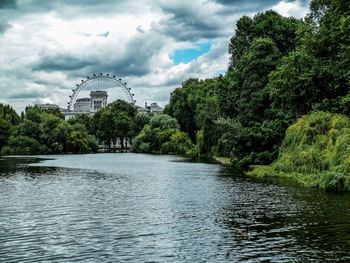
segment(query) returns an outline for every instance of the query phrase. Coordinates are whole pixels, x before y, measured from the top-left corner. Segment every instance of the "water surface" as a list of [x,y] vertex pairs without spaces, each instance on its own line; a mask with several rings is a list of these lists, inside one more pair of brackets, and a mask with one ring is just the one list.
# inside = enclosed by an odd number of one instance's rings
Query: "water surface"
[[[259,181],[232,174],[227,168],[217,165],[188,162],[181,157],[132,154],[96,154],[92,155],[70,155],[46,156],[47,160],[39,160],[34,157],[4,159],[0,161],[0,259],[4,262],[72,262],[76,261],[85,262],[343,262],[350,261],[350,195],[326,193],[322,191],[295,187],[290,185]],[[250,226],[251,238],[241,237],[248,225]]]

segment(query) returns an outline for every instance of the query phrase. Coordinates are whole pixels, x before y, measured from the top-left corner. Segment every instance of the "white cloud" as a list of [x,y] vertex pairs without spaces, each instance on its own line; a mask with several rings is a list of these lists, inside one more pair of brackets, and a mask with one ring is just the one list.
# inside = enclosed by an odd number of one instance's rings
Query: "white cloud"
[[293,16],[297,18],[302,18],[307,14],[307,10],[308,11],[300,0],[295,2],[289,2],[285,0],[284,0],[275,5],[271,8],[279,13],[284,16]]

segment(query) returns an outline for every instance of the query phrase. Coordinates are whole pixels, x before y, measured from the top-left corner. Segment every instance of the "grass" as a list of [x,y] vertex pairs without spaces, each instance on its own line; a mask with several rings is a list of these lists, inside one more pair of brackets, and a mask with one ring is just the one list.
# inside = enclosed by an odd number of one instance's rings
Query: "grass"
[[213,156],[213,159],[220,164],[225,165],[231,165],[231,158],[229,157],[225,157]]
[[285,137],[280,149],[279,157],[274,163],[268,166],[258,166],[251,171],[247,172],[248,175],[258,177],[279,177],[290,178],[297,181],[304,186],[320,188],[330,191],[342,192],[345,191],[350,191],[350,120],[347,116],[322,112],[316,112],[301,118],[287,129]]

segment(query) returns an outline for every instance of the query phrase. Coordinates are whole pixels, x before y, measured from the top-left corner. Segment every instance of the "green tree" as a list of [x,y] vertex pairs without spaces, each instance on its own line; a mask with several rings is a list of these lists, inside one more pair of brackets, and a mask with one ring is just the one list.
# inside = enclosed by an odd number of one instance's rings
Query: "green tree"
[[182,87],[176,89],[171,93],[170,102],[164,110],[164,114],[165,113],[173,117],[178,121],[180,126],[183,131],[187,132],[192,140],[195,141],[195,133],[198,128],[195,122],[195,109],[196,105],[193,104],[193,100],[190,101],[189,97],[193,87],[197,87],[199,80],[197,79],[189,79],[182,83]]
[[78,131],[72,131],[69,135],[69,142],[71,150],[74,153],[81,153],[88,152],[89,150],[87,137],[82,133]]
[[6,145],[10,136],[12,127],[20,122],[20,118],[14,109],[8,105],[7,105],[0,103],[0,149]]
[[[121,146],[121,148],[123,148],[127,147],[128,140],[132,138],[133,136],[133,131],[132,127],[133,125],[133,121],[132,117],[128,116],[126,112],[119,112],[121,113],[117,113],[114,117],[114,124],[115,138],[118,138],[120,142]],[[125,141],[126,145],[123,145]]]
[[18,136],[27,136],[38,140],[41,135],[43,134],[43,130],[39,123],[37,123],[27,119],[24,119],[23,121],[13,128],[13,132],[12,130],[13,135]]
[[[235,120],[227,128],[229,129],[225,131],[218,126],[217,138],[216,142],[218,142],[217,149],[218,154],[223,155],[229,154],[236,160],[236,164],[243,167],[253,163],[258,164],[271,162],[277,155],[277,149],[274,144],[282,142],[285,125],[285,121],[278,121],[279,116],[279,112],[271,106],[269,81],[268,77],[270,73],[274,71],[279,62],[282,55],[272,39],[268,38],[256,38],[226,77],[227,86],[218,85],[218,92],[222,107],[223,115]],[[228,98],[220,97],[227,93]],[[224,87],[224,91],[219,89]]]
[[133,134],[136,135],[142,130],[145,125],[149,124],[151,117],[153,117],[153,115],[149,113],[139,112],[141,113],[137,113],[134,119],[133,126]]
[[116,140],[114,136],[114,130],[113,115],[112,111],[108,108],[104,108],[97,112],[93,117],[94,129],[94,133],[98,140],[105,144],[108,148],[110,148],[113,141],[115,142]]
[[284,55],[295,49],[298,43],[297,31],[299,27],[303,22],[294,18],[286,18],[274,11],[270,10],[256,15],[252,19],[246,16],[244,16],[237,21],[235,34],[231,39],[229,46],[229,54],[231,55],[230,62],[230,69],[234,68],[236,64],[257,38],[271,38],[279,51]]
[[20,118],[16,112],[11,106],[4,104],[0,103],[0,119],[2,119],[6,121],[11,125],[15,125],[19,123],[20,119]]
[[179,126],[177,120],[174,118],[173,118],[166,114],[158,114],[151,118],[150,123],[150,127],[152,128],[167,129],[175,129],[179,128]]
[[132,149],[134,152],[151,153],[158,153],[185,154],[192,154],[193,145],[190,139],[187,134],[178,130],[179,126],[176,120],[168,115],[164,114],[157,114],[151,118],[149,125],[147,124],[133,141]]
[[276,67],[281,57],[281,54],[271,39],[267,38],[257,38],[253,43],[237,64],[237,66],[234,71],[232,88],[236,98],[232,105],[236,110],[237,115],[233,116],[238,119],[243,125],[251,125],[256,122],[260,122],[268,117],[271,103],[269,97],[268,80],[268,76]]
[[14,137],[15,136],[10,136],[8,144],[10,148],[14,154],[22,154],[20,155],[29,154],[43,154],[48,153],[48,149],[46,146],[42,145],[36,140],[27,136],[20,136],[22,135]]
[[117,100],[106,107],[97,112],[93,117],[93,127],[94,133],[97,139],[104,143],[110,149],[113,142],[115,144],[119,139],[122,147],[126,146],[128,145],[123,145],[124,141],[129,141],[134,135],[133,129],[134,125],[134,120],[137,113],[137,110],[135,106],[122,100]]
[[61,153],[68,152],[79,153],[97,151],[97,144],[93,136],[89,135],[84,124],[76,123],[71,125],[62,118],[61,114],[56,111],[50,111],[42,110],[36,107],[27,107],[21,115],[21,118],[18,124],[10,128],[7,138],[10,135],[7,145],[3,152],[14,154],[31,154],[54,153]]
[[175,118],[178,122],[182,131],[186,132],[190,137],[193,142],[196,142],[196,132],[202,128],[203,118],[206,114],[207,111],[210,112],[217,109],[217,107],[212,108],[208,108],[208,100],[215,104],[217,100],[216,97],[216,88],[217,80],[215,79],[200,80],[196,79],[189,79],[182,83],[182,87],[175,89],[171,94],[170,101],[164,110],[165,113]]
[[3,119],[0,119],[0,149],[6,145],[8,141],[9,135],[10,137],[10,132],[11,124],[7,121]]
[[296,51],[292,52],[282,60],[281,64],[274,73],[271,74],[269,84],[271,91],[271,98],[274,102],[274,106],[283,110],[294,119],[313,110],[321,110],[349,114],[349,97],[350,71],[348,66],[350,62],[350,24],[349,7],[346,1],[338,0],[315,0],[311,2],[311,11],[306,19],[307,23],[300,28],[300,45]]
[[288,56],[284,57],[281,64],[276,71],[272,72],[269,78],[269,85],[270,95],[275,107],[276,107],[283,111],[294,119],[297,116],[308,113],[312,108],[314,103],[320,100],[320,97],[324,97],[323,91],[319,89],[315,81],[317,75],[315,58],[313,57],[304,50],[298,50],[290,53]]
[[81,124],[85,126],[88,133],[93,134],[94,132],[94,128],[93,130],[94,125],[93,124],[93,120],[92,116],[91,116],[84,114],[78,114],[73,117],[67,120],[68,124],[72,125],[77,124]]

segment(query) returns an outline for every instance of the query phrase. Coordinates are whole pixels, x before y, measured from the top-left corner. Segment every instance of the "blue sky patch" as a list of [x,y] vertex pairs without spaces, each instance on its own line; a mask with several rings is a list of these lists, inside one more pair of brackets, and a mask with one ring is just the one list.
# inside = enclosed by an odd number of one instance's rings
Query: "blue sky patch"
[[204,43],[198,44],[191,48],[185,49],[181,49],[175,50],[171,57],[171,58],[175,65],[182,63],[188,63],[192,61],[206,53],[210,51],[211,45],[212,45],[210,41]]

